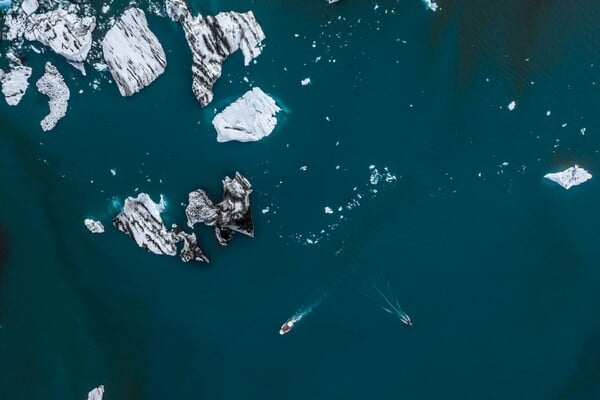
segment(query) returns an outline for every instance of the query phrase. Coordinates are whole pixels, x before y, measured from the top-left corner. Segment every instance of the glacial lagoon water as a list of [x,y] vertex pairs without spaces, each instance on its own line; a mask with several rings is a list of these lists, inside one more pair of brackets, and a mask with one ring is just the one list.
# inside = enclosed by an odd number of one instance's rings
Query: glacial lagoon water
[[[0,252],[0,399],[84,399],[88,391],[103,383],[106,399],[366,399],[600,399],[599,221],[600,122],[598,118],[600,63],[599,2],[475,1],[438,1],[440,9],[433,13],[419,0],[342,1],[330,6],[319,0],[191,1],[192,9],[203,14],[252,9],[267,35],[263,54],[247,68],[237,52],[226,61],[212,104],[202,110],[191,93],[190,54],[179,24],[148,14],[149,23],[167,52],[168,69],[156,82],[133,97],[123,99],[104,75],[89,67],[85,79],[57,55],[26,50],[26,64],[34,68],[29,90],[17,108],[0,102],[1,163]],[[182,264],[177,258],[147,254],[109,224],[125,197],[141,192],[166,199],[165,221],[186,225],[182,206],[189,191],[203,186],[215,199],[221,195],[221,179],[240,170],[253,184],[252,204],[256,228],[255,239],[237,236],[227,248],[218,248],[209,228],[196,228],[210,265]],[[285,110],[273,134],[257,143],[217,143],[211,117],[254,85],[273,96]],[[47,100],[34,89],[48,59],[64,74],[72,94],[67,115],[51,133],[42,133],[39,122],[47,112]],[[409,328],[380,309],[360,291],[371,284],[388,285],[415,324]],[[595,178],[567,191],[542,177],[575,164],[585,167]],[[290,333],[281,337],[277,330],[289,316],[323,298],[323,302]],[[94,236],[81,223],[87,216],[102,220],[108,231]],[[120,14],[128,3],[114,1],[106,17]],[[2,54],[11,45],[1,42]],[[91,1],[99,11],[104,3]]]

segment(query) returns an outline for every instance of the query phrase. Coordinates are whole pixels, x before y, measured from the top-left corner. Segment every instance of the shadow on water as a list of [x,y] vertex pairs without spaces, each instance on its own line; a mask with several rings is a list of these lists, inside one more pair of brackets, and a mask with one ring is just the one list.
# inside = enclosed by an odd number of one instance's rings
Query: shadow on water
[[598,378],[600,375],[600,336],[596,336],[589,338],[587,342],[582,346],[577,370],[566,385],[562,392],[557,396],[557,400],[573,400],[596,399],[600,398],[600,382]]
[[439,0],[442,11],[437,13],[432,20],[431,39],[433,43],[433,49],[439,49],[438,45],[450,31],[456,33],[457,60],[455,81],[459,89],[467,87],[476,76],[482,65],[492,64],[506,77],[517,94],[529,85],[536,70],[545,70],[548,66],[560,61],[564,58],[566,52],[575,45],[593,46],[599,36],[588,33],[598,31],[597,21],[598,0],[575,4],[558,0],[511,0],[502,2],[491,0]]

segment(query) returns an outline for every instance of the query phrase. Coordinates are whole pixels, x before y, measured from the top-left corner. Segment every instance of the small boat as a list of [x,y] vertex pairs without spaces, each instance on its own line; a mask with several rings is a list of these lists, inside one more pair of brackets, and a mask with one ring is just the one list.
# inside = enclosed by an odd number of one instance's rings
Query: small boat
[[294,326],[294,320],[292,319],[290,319],[283,324],[280,329],[279,332],[280,335],[283,335],[289,332]]

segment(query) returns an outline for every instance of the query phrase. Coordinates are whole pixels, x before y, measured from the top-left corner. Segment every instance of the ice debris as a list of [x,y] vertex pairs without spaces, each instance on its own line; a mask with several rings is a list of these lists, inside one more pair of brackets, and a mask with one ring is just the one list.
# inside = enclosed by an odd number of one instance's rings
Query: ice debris
[[105,386],[101,385],[100,386],[94,389],[88,393],[88,397],[87,400],[102,400],[104,392],[104,387]]
[[423,1],[427,8],[435,12],[438,8],[438,6],[435,0],[423,0]]
[[88,218],[84,220],[84,224],[89,231],[93,233],[103,233],[105,230],[103,225],[100,221],[96,221]]

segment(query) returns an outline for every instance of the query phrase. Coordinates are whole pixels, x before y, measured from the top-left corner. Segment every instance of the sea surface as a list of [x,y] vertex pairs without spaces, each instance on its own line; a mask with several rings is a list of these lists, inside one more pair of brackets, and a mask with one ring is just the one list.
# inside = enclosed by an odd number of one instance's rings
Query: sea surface
[[[86,78],[50,50],[38,54],[25,43],[26,65],[33,67],[29,90],[18,107],[0,106],[0,399],[85,399],[89,390],[103,384],[106,400],[203,399],[511,399],[600,400],[600,127],[600,1],[478,0],[440,0],[434,13],[419,0],[344,0],[329,6],[322,0],[192,0],[193,11],[208,15],[223,11],[253,11],[266,34],[263,53],[246,68],[239,52],[227,59],[211,105],[202,110],[191,92],[191,56],[180,25],[148,11],[148,22],[167,52],[168,68],[158,80],[135,96],[123,99],[108,74],[89,67]],[[143,192],[168,201],[164,221],[185,226],[184,206],[189,192],[202,186],[217,201],[222,193],[221,179],[238,171],[251,180],[255,238],[236,236],[227,248],[219,248],[209,227],[195,227],[210,264],[184,264],[177,258],[146,253],[110,224],[125,198]],[[272,96],[284,110],[272,135],[257,143],[217,143],[211,120],[215,113],[256,85]],[[38,122],[48,113],[47,99],[34,88],[48,60],[63,74],[72,93],[68,113],[52,132],[43,133]],[[542,177],[576,164],[595,176],[588,182],[567,191]],[[382,309],[383,300],[372,295],[375,286],[397,300],[415,324],[410,328]],[[317,305],[287,336],[278,335],[279,326],[295,313]],[[82,224],[87,217],[102,220],[107,232],[91,235]],[[129,2],[114,1],[103,20],[120,15]],[[0,51],[4,54],[12,43],[1,42]],[[99,11],[105,3],[93,0],[91,4]]]

